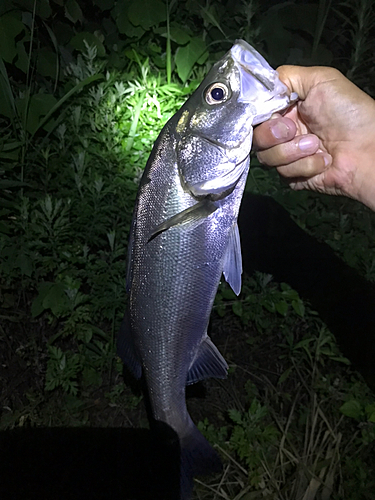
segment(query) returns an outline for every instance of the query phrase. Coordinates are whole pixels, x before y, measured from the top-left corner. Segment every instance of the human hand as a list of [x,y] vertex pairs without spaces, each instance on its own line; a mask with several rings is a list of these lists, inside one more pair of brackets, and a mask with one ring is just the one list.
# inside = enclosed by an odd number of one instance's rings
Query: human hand
[[254,129],[254,145],[260,162],[277,169],[280,174],[288,179],[292,189],[308,189],[329,194],[344,195],[358,200],[375,210],[375,101],[352,83],[337,70],[329,67],[311,67],[283,66],[278,69],[280,78],[292,92],[297,92],[300,100],[282,116],[278,114]]

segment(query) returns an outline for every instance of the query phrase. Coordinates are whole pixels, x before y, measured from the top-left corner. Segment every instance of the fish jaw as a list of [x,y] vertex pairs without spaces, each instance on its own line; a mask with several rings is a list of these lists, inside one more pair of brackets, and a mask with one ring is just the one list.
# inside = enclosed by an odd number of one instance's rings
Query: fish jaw
[[298,99],[298,95],[294,93],[289,94],[288,87],[279,79],[278,72],[272,68],[259,52],[258,52],[246,42],[242,40],[238,40],[231,50],[231,55],[240,70],[241,84],[240,96],[237,101],[244,103],[253,105],[255,111],[252,125],[256,125],[270,118],[273,113],[286,109]]

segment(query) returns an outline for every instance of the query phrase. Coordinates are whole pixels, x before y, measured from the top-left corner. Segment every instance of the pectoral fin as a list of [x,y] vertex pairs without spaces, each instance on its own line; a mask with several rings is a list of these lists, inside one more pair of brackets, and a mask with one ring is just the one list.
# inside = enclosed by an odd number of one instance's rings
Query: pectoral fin
[[217,210],[218,206],[213,202],[207,199],[205,199],[177,214],[156,227],[149,238],[148,242],[149,242],[161,233],[175,226],[184,226],[185,229],[192,229],[198,226],[210,215]]
[[227,374],[228,366],[226,362],[216,347],[207,335],[203,340],[200,346],[196,357],[193,361],[188,373],[186,384],[190,385],[207,378],[226,378]]
[[225,279],[229,284],[236,295],[239,295],[241,288],[242,262],[241,248],[240,241],[240,237],[237,222],[232,227],[230,233],[229,240],[225,256],[225,259],[223,268],[223,272]]

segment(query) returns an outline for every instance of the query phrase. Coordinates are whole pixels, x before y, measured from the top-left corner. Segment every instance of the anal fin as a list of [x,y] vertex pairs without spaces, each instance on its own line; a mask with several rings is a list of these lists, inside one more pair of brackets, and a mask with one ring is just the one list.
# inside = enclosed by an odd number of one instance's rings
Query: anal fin
[[197,354],[190,367],[188,372],[186,384],[190,385],[207,378],[226,378],[227,374],[228,366],[225,360],[211,340],[207,335],[202,341]]

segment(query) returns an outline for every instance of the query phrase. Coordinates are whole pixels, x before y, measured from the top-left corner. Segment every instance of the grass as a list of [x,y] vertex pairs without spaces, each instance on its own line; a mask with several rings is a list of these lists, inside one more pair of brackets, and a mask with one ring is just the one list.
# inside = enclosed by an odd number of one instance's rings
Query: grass
[[[373,395],[356,377],[338,351],[331,335],[317,318],[310,318],[311,311],[306,305],[306,318],[294,319],[295,331],[306,321],[310,328],[308,333],[304,330],[303,338],[292,343],[287,338],[275,348],[267,360],[258,339],[252,334],[253,353],[247,352],[247,362],[237,364],[228,381],[235,394],[231,393],[231,400],[223,402],[229,409],[227,414],[232,420],[231,424],[218,428],[205,421],[201,429],[216,445],[224,460],[224,470],[221,476],[209,481],[197,480],[196,498],[249,499],[257,498],[302,499],[374,498],[372,478],[374,466],[371,456],[374,448],[375,428],[365,415],[358,410],[354,419],[352,394],[357,393],[363,401],[374,401]],[[271,332],[266,348],[276,340],[276,335]],[[244,349],[236,331],[236,342]],[[270,357],[274,368],[270,371]],[[243,386],[243,375],[248,379]],[[315,331],[311,331],[311,326],[315,323]],[[340,359],[341,363],[333,360]]]
[[[284,17],[268,32],[267,15],[256,2],[245,2],[245,23],[238,12],[226,17],[221,7],[207,3],[202,10],[197,3],[190,14],[169,2],[168,23],[143,28],[143,38],[122,46],[124,37],[117,34],[115,50],[108,33],[102,36],[109,58],[117,61],[122,50],[127,55],[117,69],[98,56],[97,49],[86,44],[67,65],[53,68],[50,79],[35,75],[32,46],[28,55],[27,82],[17,78],[16,66],[0,60],[0,90],[7,104],[1,115],[0,170],[0,296],[1,390],[0,430],[49,426],[146,427],[147,419],[140,396],[123,383],[121,364],[115,354],[115,337],[125,306],[126,242],[138,183],[152,146],[163,124],[171,117],[198,84],[211,61],[230,45],[223,37],[234,38],[240,34],[268,49],[276,63],[292,62],[298,51],[319,56],[319,43],[333,50],[338,37],[345,35],[352,59],[337,58],[337,64],[370,92],[373,88],[365,63],[371,41],[370,3],[363,0],[357,12],[354,1],[338,7],[341,26],[337,27],[328,3],[321,2],[316,26],[303,25],[297,34]],[[194,420],[223,456],[224,470],[220,476],[196,480],[195,497],[199,499],[351,499],[374,499],[375,397],[339,351],[333,337],[310,304],[286,283],[277,283],[269,274],[259,273],[247,278],[238,300],[224,284],[217,294],[211,323],[212,337],[231,365],[228,381],[208,381],[204,403],[193,397],[188,404]],[[286,207],[297,224],[316,238],[328,242],[336,254],[370,281],[374,281],[374,215],[354,202],[307,193],[294,193],[281,185],[276,175],[258,168],[254,159],[247,188],[252,192],[269,195]],[[195,45],[202,50],[179,68],[178,48]],[[44,39],[39,17],[33,25],[33,38]],[[201,56],[203,46],[217,49],[208,60]],[[292,32],[298,47],[286,45]],[[282,60],[276,61],[279,44],[283,49]],[[190,83],[183,85],[177,75],[183,74]],[[166,60],[161,52],[166,37]],[[111,20],[118,26],[123,16]],[[200,59],[192,71],[189,64]]]

